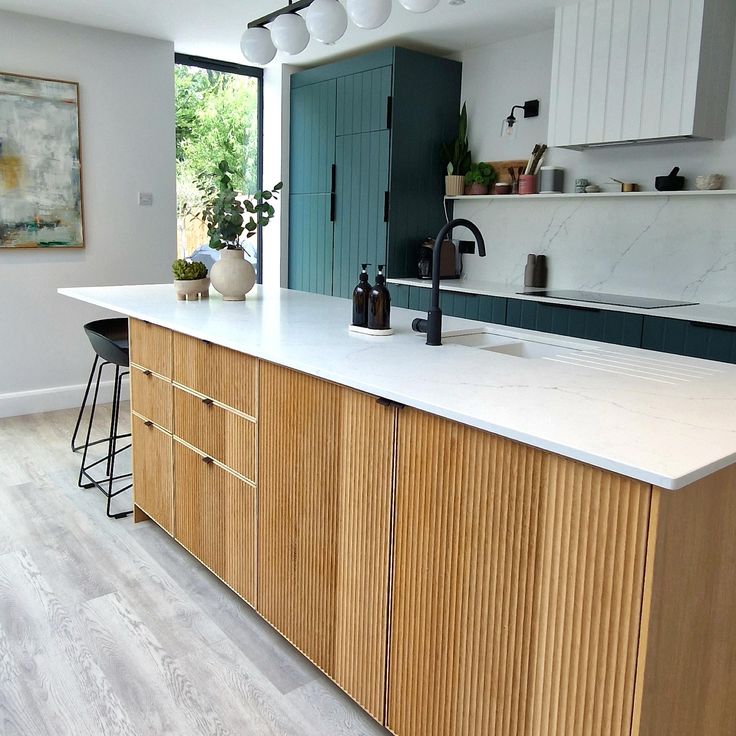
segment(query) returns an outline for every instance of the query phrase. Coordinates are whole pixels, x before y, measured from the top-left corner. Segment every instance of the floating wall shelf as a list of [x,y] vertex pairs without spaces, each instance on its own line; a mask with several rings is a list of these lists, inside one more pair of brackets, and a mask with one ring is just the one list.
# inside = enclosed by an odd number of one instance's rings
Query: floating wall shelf
[[736,190],[692,190],[690,191],[680,191],[666,192],[650,191],[626,193],[620,192],[576,193],[562,193],[527,195],[477,195],[445,196],[446,200],[458,201],[497,200],[495,199],[515,200],[522,199],[527,200],[542,199],[603,198],[622,197],[629,198],[652,197],[713,196],[736,196]]

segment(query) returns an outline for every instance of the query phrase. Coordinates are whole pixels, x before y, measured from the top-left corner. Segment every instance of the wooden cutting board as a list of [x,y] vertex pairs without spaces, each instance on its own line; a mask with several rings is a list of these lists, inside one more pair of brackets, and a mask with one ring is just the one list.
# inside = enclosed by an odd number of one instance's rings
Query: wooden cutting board
[[490,161],[488,162],[494,169],[497,175],[496,182],[502,182],[511,183],[511,178],[508,172],[508,167],[517,170],[521,167],[525,168],[528,163],[528,159],[524,159],[522,160]]

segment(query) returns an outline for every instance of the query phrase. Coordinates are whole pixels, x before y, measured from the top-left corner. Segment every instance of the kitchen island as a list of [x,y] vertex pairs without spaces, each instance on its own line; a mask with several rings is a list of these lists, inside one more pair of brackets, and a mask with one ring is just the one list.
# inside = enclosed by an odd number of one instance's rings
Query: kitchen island
[[64,289],[60,293],[130,316],[136,519],[152,518],[209,567],[375,717],[400,736],[555,734],[719,735],[736,731],[736,637],[732,627],[736,606],[736,367],[448,318],[443,328],[460,339],[491,328],[495,340],[553,347],[537,359],[457,343],[431,348],[408,328],[417,312],[393,310],[394,337],[374,338],[348,333],[349,302],[303,292],[258,290],[243,304],[220,301],[176,302],[171,285]]

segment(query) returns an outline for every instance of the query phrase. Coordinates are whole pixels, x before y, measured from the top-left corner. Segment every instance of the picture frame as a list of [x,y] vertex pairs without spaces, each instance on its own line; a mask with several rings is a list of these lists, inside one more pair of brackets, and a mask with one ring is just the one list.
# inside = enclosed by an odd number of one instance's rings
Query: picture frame
[[79,111],[79,83],[5,72],[0,72],[0,251],[22,249],[57,250],[85,248],[80,116]]

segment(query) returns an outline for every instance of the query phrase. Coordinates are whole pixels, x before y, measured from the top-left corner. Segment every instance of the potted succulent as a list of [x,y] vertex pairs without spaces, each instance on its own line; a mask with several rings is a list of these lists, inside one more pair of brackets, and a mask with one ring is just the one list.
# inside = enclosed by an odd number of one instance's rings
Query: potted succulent
[[177,259],[172,264],[172,270],[175,277],[174,284],[177,299],[181,301],[192,300],[197,300],[200,298],[207,298],[209,294],[210,279],[207,277],[208,269],[204,264],[197,262],[193,262],[182,259]]
[[494,182],[496,178],[496,173],[494,169],[489,163],[482,162],[472,164],[464,179],[465,189],[464,194],[474,196],[489,194],[490,187]]
[[454,142],[442,145],[442,155],[446,168],[445,187],[447,196],[458,196],[464,194],[465,181],[464,177],[471,165],[471,155],[468,142],[468,118],[466,105],[464,102],[459,119],[457,137]]
[[246,259],[243,244],[244,232],[246,239],[254,237],[260,228],[267,226],[275,213],[274,204],[283,185],[281,181],[270,190],[258,191],[250,197],[245,197],[232,188],[233,173],[227,162],[223,159],[213,173],[201,173],[197,178],[198,187],[202,195],[201,209],[195,212],[191,207],[185,213],[203,221],[207,226],[210,248],[221,251],[220,258],[211,268],[210,275],[212,286],[228,301],[243,301],[256,282],[256,274],[253,265]]

